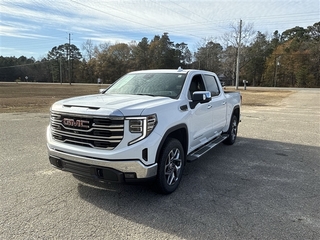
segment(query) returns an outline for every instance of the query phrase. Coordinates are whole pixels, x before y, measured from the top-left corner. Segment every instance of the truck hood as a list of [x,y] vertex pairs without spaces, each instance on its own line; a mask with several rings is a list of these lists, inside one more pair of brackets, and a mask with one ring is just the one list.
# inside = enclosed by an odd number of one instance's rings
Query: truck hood
[[176,101],[177,100],[166,97],[156,97],[141,95],[110,94],[97,94],[95,95],[91,95],[76,97],[58,101],[52,107],[52,111],[59,111],[71,113],[92,114],[104,115],[119,116],[137,116],[141,115],[144,109],[166,104],[170,102]]

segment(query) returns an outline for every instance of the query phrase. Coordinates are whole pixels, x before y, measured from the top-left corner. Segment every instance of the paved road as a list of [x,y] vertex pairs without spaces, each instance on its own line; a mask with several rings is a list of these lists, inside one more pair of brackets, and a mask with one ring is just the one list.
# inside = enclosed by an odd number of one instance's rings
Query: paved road
[[320,239],[320,89],[308,91],[301,90],[285,99],[280,106],[250,107],[243,108],[238,140],[234,146],[220,145],[195,162],[188,164],[180,186],[176,192],[168,196],[159,195],[147,186],[136,186],[112,184],[93,184],[89,181],[80,181],[69,174],[53,169],[48,163],[45,141],[45,129],[48,122],[48,114],[0,114],[0,181],[1,185],[0,204],[0,239],[189,239]]

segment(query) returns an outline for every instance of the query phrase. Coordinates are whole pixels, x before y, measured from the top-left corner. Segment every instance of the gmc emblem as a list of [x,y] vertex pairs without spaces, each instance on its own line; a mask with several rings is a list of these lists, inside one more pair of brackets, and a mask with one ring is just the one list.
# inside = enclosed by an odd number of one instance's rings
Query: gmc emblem
[[91,126],[89,126],[90,122],[86,120],[77,120],[73,119],[65,118],[63,120],[63,125],[69,127],[88,128],[87,129]]

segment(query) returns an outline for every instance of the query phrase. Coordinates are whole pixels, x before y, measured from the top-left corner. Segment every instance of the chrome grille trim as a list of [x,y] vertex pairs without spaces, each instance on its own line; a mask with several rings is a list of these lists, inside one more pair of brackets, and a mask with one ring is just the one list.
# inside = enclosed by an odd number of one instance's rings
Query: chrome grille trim
[[[111,150],[118,146],[123,138],[124,130],[124,118],[120,117],[89,115],[72,114],[68,113],[51,111],[50,121],[52,137],[57,141],[62,142],[94,148],[101,149]],[[75,121],[84,121],[89,124],[89,128],[84,130],[81,126],[74,124],[68,124],[62,120],[66,119],[70,120],[71,119]],[[72,125],[70,126],[66,126],[63,124]]]

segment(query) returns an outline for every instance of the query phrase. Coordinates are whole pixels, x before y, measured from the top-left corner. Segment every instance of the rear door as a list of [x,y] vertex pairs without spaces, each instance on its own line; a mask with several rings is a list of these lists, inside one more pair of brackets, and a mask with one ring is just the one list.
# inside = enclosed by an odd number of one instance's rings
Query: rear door
[[214,75],[205,74],[203,77],[204,81],[207,91],[210,91],[212,96],[212,101],[211,99],[210,105],[212,106],[211,111],[212,117],[211,115],[212,123],[211,121],[213,131],[213,135],[220,134],[220,133],[226,124],[227,118],[226,120],[227,107],[226,100],[224,95],[221,91],[218,84],[218,80]]

